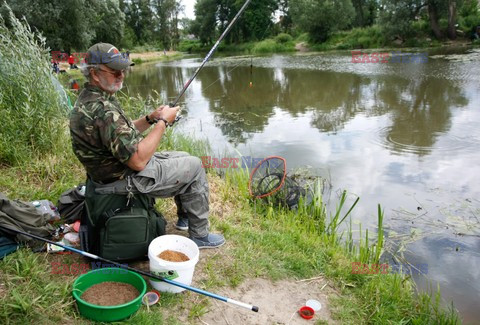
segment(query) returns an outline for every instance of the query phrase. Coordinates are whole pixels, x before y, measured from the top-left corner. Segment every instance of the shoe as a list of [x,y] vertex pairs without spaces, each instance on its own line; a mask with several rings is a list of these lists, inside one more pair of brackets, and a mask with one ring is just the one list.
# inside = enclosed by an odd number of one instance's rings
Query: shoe
[[208,248],[216,248],[222,246],[225,242],[225,238],[220,234],[213,234],[211,233],[207,235],[208,236],[198,238],[189,236],[191,237],[189,238],[196,243],[199,248],[199,249]]
[[188,219],[189,218],[184,217],[179,217],[175,226],[177,230],[188,230],[188,224],[189,226]]

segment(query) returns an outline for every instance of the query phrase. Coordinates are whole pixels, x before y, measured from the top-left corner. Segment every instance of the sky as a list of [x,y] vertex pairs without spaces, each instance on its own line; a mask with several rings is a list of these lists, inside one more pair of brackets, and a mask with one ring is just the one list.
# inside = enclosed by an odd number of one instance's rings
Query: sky
[[181,0],[182,5],[186,6],[185,7],[185,11],[184,16],[188,18],[193,19],[195,18],[194,11],[194,6],[196,2],[196,0]]

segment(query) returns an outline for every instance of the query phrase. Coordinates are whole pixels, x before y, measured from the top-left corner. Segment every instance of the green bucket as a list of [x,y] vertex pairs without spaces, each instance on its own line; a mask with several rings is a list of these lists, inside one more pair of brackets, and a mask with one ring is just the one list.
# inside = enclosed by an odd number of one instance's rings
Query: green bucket
[[[107,322],[120,320],[128,317],[137,311],[142,303],[142,298],[146,292],[147,287],[144,279],[138,274],[122,268],[103,268],[94,270],[82,275],[76,279],[73,285],[73,295],[77,303],[78,309],[81,315],[91,320]],[[110,306],[103,306],[91,304],[81,299],[81,295],[89,288],[93,285],[108,281],[109,282],[120,282],[132,285],[140,292],[139,296],[133,300],[125,304]]]

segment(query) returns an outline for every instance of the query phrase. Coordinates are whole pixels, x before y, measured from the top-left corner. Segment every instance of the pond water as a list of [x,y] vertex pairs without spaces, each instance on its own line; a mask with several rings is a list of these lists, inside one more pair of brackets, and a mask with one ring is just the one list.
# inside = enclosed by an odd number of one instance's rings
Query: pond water
[[[464,50],[459,54],[435,55],[431,52],[426,62],[386,63],[352,63],[351,52],[320,54],[313,53],[256,57],[236,57],[213,59],[206,64],[180,101],[185,118],[176,127],[176,132],[183,132],[209,141],[217,157],[238,157],[237,151],[243,155],[258,158],[276,155],[286,158],[288,169],[311,166],[317,175],[327,178],[332,188],[327,198],[331,207],[343,189],[348,190],[350,203],[359,195],[360,200],[352,214],[354,230],[359,224],[374,231],[377,223],[377,203],[385,210],[385,229],[391,248],[413,265],[428,264],[427,276],[413,276],[420,287],[427,290],[429,283],[435,288],[439,284],[446,305],[452,300],[466,323],[480,321],[480,166],[480,50]],[[132,95],[151,95],[173,100],[201,62],[201,58],[187,58],[179,61],[136,66],[126,78],[124,90]]]

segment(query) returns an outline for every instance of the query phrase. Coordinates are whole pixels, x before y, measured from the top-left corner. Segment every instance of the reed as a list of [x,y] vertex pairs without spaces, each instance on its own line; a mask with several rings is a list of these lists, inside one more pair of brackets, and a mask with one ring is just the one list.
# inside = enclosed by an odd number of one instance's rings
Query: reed
[[0,16],[0,70],[0,120],[2,124],[0,131],[0,163],[15,165],[28,160],[32,157],[44,156],[56,151],[56,148],[62,140],[65,130],[66,116],[66,107],[62,106],[59,95],[54,86],[54,79],[49,62],[49,53],[45,45],[45,39],[33,33],[28,25],[14,17],[9,7],[5,5],[7,9],[7,17]]

